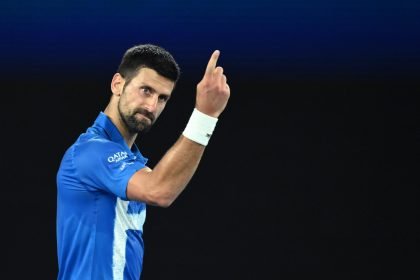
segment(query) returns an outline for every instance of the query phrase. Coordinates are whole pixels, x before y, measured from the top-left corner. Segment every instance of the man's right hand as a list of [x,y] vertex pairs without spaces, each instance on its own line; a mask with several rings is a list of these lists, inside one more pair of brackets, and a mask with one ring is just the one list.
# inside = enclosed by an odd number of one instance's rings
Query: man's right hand
[[195,106],[197,110],[212,117],[218,118],[225,108],[227,104],[228,100],[230,96],[230,89],[227,83],[227,79],[223,72],[223,68],[219,66],[216,66],[221,51],[216,50],[213,53],[208,63],[203,79],[198,83],[197,87],[196,104]]

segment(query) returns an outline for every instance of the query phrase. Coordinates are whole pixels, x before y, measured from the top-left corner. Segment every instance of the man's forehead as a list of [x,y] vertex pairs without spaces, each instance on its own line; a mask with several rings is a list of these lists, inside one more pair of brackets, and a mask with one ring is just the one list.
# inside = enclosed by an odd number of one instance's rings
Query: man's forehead
[[155,70],[151,68],[145,67],[141,67],[137,72],[136,77],[146,77],[160,79],[167,80],[168,82],[172,82],[171,80],[161,75]]
[[[150,86],[157,87],[161,88],[163,90],[168,91],[166,90],[172,91],[174,87],[175,83],[169,79],[161,75],[154,70],[154,69],[144,67],[140,69],[139,69],[136,76],[135,76],[133,80],[137,80],[139,82],[148,84]],[[158,90],[158,88],[154,89]],[[169,93],[171,92],[167,92],[165,93]]]

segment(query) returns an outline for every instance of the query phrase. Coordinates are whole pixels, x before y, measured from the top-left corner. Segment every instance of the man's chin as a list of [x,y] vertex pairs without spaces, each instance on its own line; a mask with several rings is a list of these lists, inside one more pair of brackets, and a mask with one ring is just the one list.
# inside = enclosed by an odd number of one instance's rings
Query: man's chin
[[144,133],[150,130],[151,126],[152,126],[151,121],[151,120],[146,117],[143,116],[139,118],[140,117],[135,116],[131,116],[131,117],[126,119],[126,124],[128,128],[131,133]]
[[148,132],[151,128],[151,125],[150,124],[145,122],[138,123],[136,127],[137,133],[144,133]]
[[147,127],[145,127],[138,131],[138,133],[140,133],[144,134],[150,131],[151,127],[149,126]]

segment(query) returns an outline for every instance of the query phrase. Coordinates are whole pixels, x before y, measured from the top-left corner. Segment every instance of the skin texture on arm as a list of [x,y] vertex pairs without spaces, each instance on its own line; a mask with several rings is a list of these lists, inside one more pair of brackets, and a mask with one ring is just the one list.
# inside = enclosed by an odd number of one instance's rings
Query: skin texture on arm
[[150,168],[145,168],[135,173],[128,182],[127,193],[127,198],[131,200],[138,200],[143,201],[149,204],[164,207],[168,207],[184,189],[194,174],[197,168],[204,151],[205,147],[192,141],[182,135],[173,146],[166,153],[152,171]]
[[[164,207],[168,207],[179,195],[183,191],[195,172],[202,157],[205,147],[181,135],[176,143],[171,147],[158,163],[153,170],[146,168],[140,170],[134,174],[128,182],[127,191],[127,198],[131,200],[136,200],[143,201],[149,204]],[[209,61],[203,78],[197,86],[196,102],[195,106],[197,110],[210,116],[218,118],[225,108],[227,104],[230,94],[230,89],[227,84],[227,80],[221,67],[216,67],[217,62],[220,52],[216,50],[212,55]]]

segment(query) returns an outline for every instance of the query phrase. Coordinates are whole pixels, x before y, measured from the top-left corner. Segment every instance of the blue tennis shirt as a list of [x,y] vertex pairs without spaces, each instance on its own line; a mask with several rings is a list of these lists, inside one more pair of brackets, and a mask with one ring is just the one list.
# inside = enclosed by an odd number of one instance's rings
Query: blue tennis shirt
[[130,149],[126,144],[121,134],[109,118],[101,112],[92,126],[88,128],[64,154],[57,175],[57,244],[59,271],[58,279],[97,280],[116,279],[139,279],[141,273],[144,248],[142,236],[142,230],[146,215],[146,207],[145,203],[127,200],[126,193],[127,184],[131,176],[137,171],[145,166],[147,159],[142,156],[136,145]]

